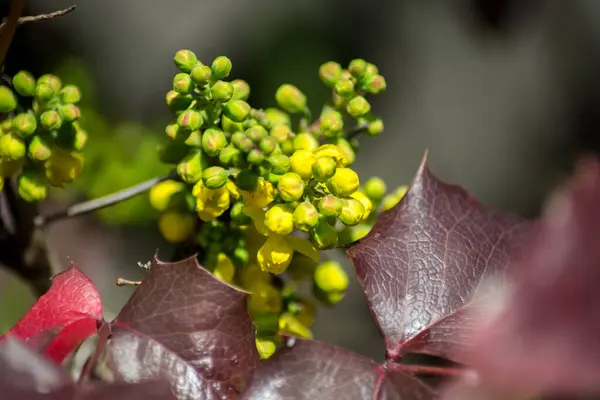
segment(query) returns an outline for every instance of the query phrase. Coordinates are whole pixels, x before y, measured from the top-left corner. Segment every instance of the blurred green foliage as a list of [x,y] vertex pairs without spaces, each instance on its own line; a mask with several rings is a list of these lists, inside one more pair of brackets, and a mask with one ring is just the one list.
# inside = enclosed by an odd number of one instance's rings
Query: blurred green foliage
[[0,273],[0,335],[4,334],[9,329],[26,313],[36,300],[30,290],[29,286],[13,275],[3,270]]

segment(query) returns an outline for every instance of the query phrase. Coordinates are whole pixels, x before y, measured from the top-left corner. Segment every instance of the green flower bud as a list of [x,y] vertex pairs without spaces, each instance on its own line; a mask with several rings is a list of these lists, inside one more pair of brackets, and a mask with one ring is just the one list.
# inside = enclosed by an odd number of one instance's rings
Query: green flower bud
[[202,179],[206,187],[210,189],[217,189],[223,186],[227,183],[228,177],[228,172],[223,168],[218,166],[214,166],[208,168],[203,171],[202,175]]
[[309,233],[310,240],[314,244],[316,248],[323,250],[332,248],[336,246],[338,239],[338,234],[334,227],[327,222],[324,218],[320,218],[316,225]]
[[17,134],[24,138],[28,137],[34,133],[37,127],[37,122],[35,116],[28,112],[24,112],[26,113],[21,113],[15,116],[12,121],[12,131]]
[[231,167],[234,166],[240,166],[243,160],[242,154],[240,150],[234,147],[225,147],[220,151],[219,156],[219,161],[222,165]]
[[246,136],[244,132],[236,132],[231,135],[231,143],[235,146],[239,148],[239,147],[244,139],[246,138]]
[[247,156],[247,161],[249,164],[258,166],[262,164],[265,159],[265,155],[264,154],[261,150],[257,149],[251,149]]
[[362,203],[358,200],[354,198],[343,199],[343,207],[339,218],[342,223],[348,226],[354,226],[358,224],[364,217],[365,209]]
[[378,94],[382,92],[386,89],[386,83],[385,78],[381,75],[373,75],[367,80],[363,86],[365,91],[372,94]]
[[198,182],[202,178],[205,161],[202,156],[202,153],[199,151],[193,151],[184,158],[177,166],[177,172],[178,174],[184,182],[191,184]]
[[46,102],[53,98],[56,93],[52,87],[52,86],[47,83],[39,83],[39,81],[36,85],[35,89],[34,94],[35,99],[42,103]]
[[302,202],[295,208],[293,214],[294,222],[294,226],[298,229],[302,231],[308,232],[317,225],[319,219],[319,215],[317,210],[315,206],[310,203]]
[[68,123],[73,122],[79,119],[80,115],[80,108],[73,104],[65,104],[60,107],[59,110],[60,117],[61,117],[63,121]]
[[291,126],[291,120],[290,116],[286,113],[278,109],[274,108],[270,108],[265,110],[266,118],[270,123],[272,128],[279,125],[284,125]]
[[367,62],[363,59],[354,59],[349,63],[348,70],[356,79],[360,78],[365,74],[367,67]]
[[335,160],[331,157],[326,156],[322,156],[317,158],[312,166],[312,171],[313,175],[318,182],[325,182],[334,176],[337,168],[337,164]]
[[259,147],[261,150],[265,155],[269,155],[275,151],[277,147],[277,144],[276,139],[270,136],[269,136],[262,138],[259,143]]
[[176,52],[174,59],[175,66],[181,71],[187,73],[191,72],[194,67],[198,64],[198,60],[196,56],[192,51],[185,49]]
[[303,112],[306,107],[306,98],[304,94],[296,87],[289,84],[285,84],[280,86],[276,92],[275,97],[277,104],[283,109],[288,112],[292,114],[299,113]]
[[190,72],[190,76],[193,82],[200,87],[203,87],[209,83],[212,77],[212,73],[210,67],[203,65],[197,65],[192,68]]
[[333,306],[339,303],[344,297],[345,292],[326,292],[320,289],[317,285],[313,284],[313,288],[312,286],[314,296],[319,300],[322,305],[327,306]]
[[17,106],[17,101],[16,97],[11,89],[5,86],[0,86],[0,113],[7,113],[11,112],[15,110]]
[[32,160],[41,161],[45,161],[49,159],[52,153],[52,148],[51,143],[41,136],[35,135],[31,141],[28,146],[28,155]]
[[391,209],[397,205],[402,199],[408,190],[408,186],[401,186],[393,192],[385,196],[382,200],[382,210],[387,211]]
[[338,80],[340,79],[342,73],[342,69],[341,65],[335,62],[330,62],[325,63],[321,65],[319,71],[319,75],[324,84],[331,88],[333,88]]
[[223,113],[234,122],[244,122],[248,118],[251,109],[248,103],[242,100],[233,100],[224,104]]
[[261,360],[269,359],[275,352],[277,348],[277,344],[274,340],[265,338],[258,338],[258,336],[255,340],[257,350]]
[[367,114],[371,111],[371,107],[369,102],[362,96],[356,96],[349,101],[346,107],[346,111],[353,117],[356,118],[361,117]]
[[226,77],[230,74],[232,68],[232,64],[229,58],[222,56],[218,56],[213,62],[211,66],[212,73],[215,79],[222,79]]
[[337,136],[343,129],[343,119],[342,115],[338,111],[332,110],[327,110],[321,115],[320,120],[320,128],[326,136],[331,137]]
[[312,167],[316,160],[314,154],[309,150],[303,150],[301,149],[294,152],[290,158],[291,167],[294,172],[298,174],[301,178],[305,180],[309,180],[312,176]]
[[343,98],[345,98],[349,97],[354,94],[354,91],[355,87],[354,82],[350,79],[344,79],[342,78],[336,82],[335,87],[334,89],[336,94],[337,94]]
[[384,128],[384,124],[382,120],[383,119],[377,118],[369,122],[368,127],[368,134],[371,136],[375,136],[383,132]]
[[278,143],[281,143],[292,138],[293,134],[293,133],[289,127],[290,126],[284,125],[278,125],[273,127],[270,131],[270,136],[274,137]]
[[225,135],[221,130],[214,128],[207,128],[202,135],[202,148],[206,154],[212,157],[219,155],[222,149],[224,149],[227,144],[227,139]]
[[330,191],[333,194],[340,197],[347,197],[354,193],[358,188],[360,184],[358,176],[356,172],[349,168],[337,168],[334,176],[330,178],[327,182],[327,187]]
[[346,103],[346,98],[342,97],[335,92],[331,94],[333,95],[332,96],[331,100],[333,108],[338,109],[342,108]]
[[346,291],[349,285],[349,277],[339,262],[331,260],[329,260],[318,265],[315,270],[313,279],[315,285],[325,292],[331,293],[332,292],[342,292]]
[[186,156],[189,151],[189,147],[183,143],[179,142],[174,142],[169,140],[169,141],[159,144],[157,149],[158,151],[160,161],[167,164],[178,164],[182,158]]
[[60,79],[56,76],[51,74],[45,74],[40,77],[37,81],[37,85],[44,84],[48,84],[53,90],[53,94],[58,94],[60,91],[62,87],[62,83]]
[[336,139],[335,140],[335,145],[336,145],[341,149],[345,156],[347,160],[347,165],[351,165],[354,163],[356,156],[355,152],[351,144],[345,139],[341,137],[340,137]]
[[236,185],[239,189],[243,190],[248,191],[254,190],[257,186],[259,181],[259,175],[255,171],[249,170],[242,170],[236,177]]
[[288,155],[286,156],[291,156],[294,152],[293,144],[292,140],[287,140],[285,141],[280,143],[280,148],[283,154]]
[[273,155],[268,158],[268,161],[272,167],[271,172],[276,175],[283,175],[289,170],[291,165],[289,157],[285,155],[281,154],[276,154],[278,155]]
[[242,133],[243,136],[238,140],[235,142],[232,141],[236,147],[242,151],[242,152],[247,153],[251,151],[254,147],[254,142],[249,138]]
[[367,63],[366,69],[363,78],[366,82],[367,81],[372,77],[378,74],[379,74],[379,72],[378,67],[371,63]]
[[333,195],[326,195],[320,199],[318,205],[317,210],[318,208],[319,213],[327,217],[336,217],[341,214],[344,203],[343,200]]
[[10,132],[12,129],[12,119],[8,118],[0,122],[0,134]]
[[293,218],[293,214],[287,206],[282,204],[276,204],[268,209],[265,214],[265,218],[264,223],[266,228],[271,232],[280,235],[288,235],[293,231],[294,227]]
[[272,185],[276,186],[278,183],[281,177],[281,175],[277,175],[273,173],[269,173],[267,177],[267,179]]
[[36,86],[36,81],[32,74],[28,72],[24,71],[19,71],[12,79],[12,84],[15,91],[20,95],[24,97],[31,97],[34,95]]
[[260,125],[256,125],[246,130],[246,135],[252,140],[256,143],[258,143],[269,134],[265,128]]
[[0,137],[0,157],[7,160],[18,160],[24,157],[26,150],[26,146],[24,142],[17,134],[11,133],[6,133]]
[[210,88],[212,97],[215,101],[224,103],[228,101],[232,98],[233,94],[233,87],[231,83],[219,80],[212,85],[211,90]]
[[73,149],[79,151],[83,150],[84,147],[87,142],[88,136],[87,132],[83,129],[77,128],[73,142]]
[[173,90],[181,94],[188,94],[192,91],[193,87],[193,83],[191,78],[189,74],[182,72],[175,75],[173,79],[173,83],[172,84]]
[[313,151],[317,149],[319,145],[318,140],[311,133],[304,132],[295,136],[292,141],[293,146],[294,150],[304,150]]
[[170,124],[166,126],[165,131],[166,135],[170,138],[175,141],[185,141],[189,136],[191,131],[180,128],[175,122],[174,124]]
[[186,110],[180,114],[177,120],[177,125],[181,128],[190,131],[198,130],[202,125],[203,121],[202,116],[198,111],[192,110]]
[[166,98],[166,102],[168,107],[173,111],[181,111],[186,109],[189,107],[193,100],[192,96],[188,95],[183,95],[179,93],[174,90],[172,90],[167,93]]
[[24,200],[28,202],[36,202],[45,199],[47,195],[47,187],[43,177],[36,170],[30,169],[22,171],[18,178],[17,184],[19,196]]
[[365,183],[363,189],[368,198],[375,202],[378,202],[384,197],[387,190],[387,187],[385,183],[382,178],[376,177],[372,177]]
[[76,104],[80,102],[81,98],[81,93],[78,87],[74,85],[67,85],[61,89],[60,93],[60,99],[63,104]]
[[230,119],[225,115],[222,115],[221,120],[221,126],[223,130],[223,131],[231,133],[242,131],[244,130],[243,124],[235,122]]
[[244,204],[242,201],[237,201],[239,202],[234,203],[230,210],[230,214],[232,222],[236,223],[237,225],[242,226],[248,225],[252,223],[252,219],[243,212]]
[[56,130],[60,129],[62,125],[62,119],[59,113],[53,110],[49,110],[42,113],[40,117],[40,122],[43,128],[49,131]]
[[236,79],[231,82],[231,83],[233,87],[233,94],[232,99],[235,100],[247,100],[249,96],[250,92],[250,87],[246,81],[240,79]]
[[282,199],[287,202],[292,202],[300,200],[304,194],[305,184],[301,176],[294,172],[288,172],[281,176],[278,183],[277,187],[279,191],[279,194]]

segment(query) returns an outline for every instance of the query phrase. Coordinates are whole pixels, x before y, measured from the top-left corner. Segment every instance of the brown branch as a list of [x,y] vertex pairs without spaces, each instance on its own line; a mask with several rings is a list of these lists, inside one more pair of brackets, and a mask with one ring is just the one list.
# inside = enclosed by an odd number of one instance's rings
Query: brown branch
[[19,19],[22,13],[26,3],[26,0],[12,0],[9,13],[5,23],[0,30],[0,64],[3,63],[15,33],[17,27],[19,23]]
[[[53,19],[67,14],[75,10],[76,6],[72,5],[70,7],[50,13],[31,16],[20,17],[18,20],[18,25],[29,23],[33,23]],[[4,27],[7,22],[6,18],[0,25],[0,31]]]
[[122,278],[118,278],[116,281],[116,285],[119,286],[139,286],[141,283],[141,281],[133,281]]

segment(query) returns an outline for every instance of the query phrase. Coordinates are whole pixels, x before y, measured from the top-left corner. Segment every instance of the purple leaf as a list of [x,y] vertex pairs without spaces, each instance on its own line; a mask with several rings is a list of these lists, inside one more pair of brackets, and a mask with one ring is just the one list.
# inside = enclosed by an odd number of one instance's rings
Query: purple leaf
[[347,251],[354,264],[371,310],[385,339],[388,359],[397,359],[407,352],[420,352],[449,358],[461,362],[464,358],[463,352],[469,342],[468,338],[473,324],[472,309],[478,305],[472,301],[481,281],[505,270],[509,262],[509,254],[517,248],[520,240],[529,225],[513,215],[490,210],[470,196],[464,189],[440,181],[428,170],[425,157],[409,191],[396,207],[381,215],[372,231]]
[[174,391],[180,398],[217,399],[236,398],[247,386],[258,358],[255,342],[254,327],[247,313],[246,304],[247,294],[223,283],[199,266],[193,257],[176,263],[163,262],[155,258],[146,277],[114,321],[110,323],[112,338],[107,346],[111,366],[118,376],[131,382],[162,377],[170,382]]
[[290,338],[286,347],[280,350],[271,358],[260,363],[256,370],[250,387],[244,394],[243,399],[254,400],[269,399],[310,400],[315,399],[324,400],[333,399],[358,400],[363,399],[374,400],[378,399],[395,400],[428,400],[436,398],[435,392],[417,379],[409,375],[398,372],[388,371],[381,365],[371,360],[348,351],[315,341]]

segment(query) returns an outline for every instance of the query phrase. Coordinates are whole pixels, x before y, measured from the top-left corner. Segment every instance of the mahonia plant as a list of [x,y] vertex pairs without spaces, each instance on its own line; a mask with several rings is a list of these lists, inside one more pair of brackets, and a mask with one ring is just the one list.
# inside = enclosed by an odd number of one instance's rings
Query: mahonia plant
[[[87,132],[78,125],[80,110],[77,105],[81,98],[80,90],[75,85],[64,85],[57,76],[49,74],[44,75],[36,79],[27,71],[19,71],[11,80],[12,87],[0,86],[0,110],[2,121],[0,125],[0,189],[3,188],[5,180],[17,176],[18,195],[24,200],[30,202],[40,201],[46,198],[49,186],[61,187],[77,178],[81,174],[83,167],[83,157],[81,152],[87,142]],[[29,102],[29,109],[21,104]],[[19,97],[26,101],[19,102]]]
[[362,59],[353,59],[345,70],[336,62],[326,62],[319,69],[319,77],[333,92],[317,120],[311,121],[306,96],[292,84],[282,84],[275,93],[276,108],[258,109],[249,105],[250,85],[241,79],[227,80],[232,68],[231,60],[221,55],[205,66],[191,50],[179,50],[173,58],[179,71],[174,77],[165,101],[176,117],[166,128],[164,142],[159,149],[161,160],[174,166],[178,178],[159,183],[150,192],[150,202],[159,213],[158,226],[163,238],[172,243],[191,243],[198,248],[199,261],[221,280],[239,286],[252,293],[248,302],[249,312],[258,328],[257,345],[263,357],[268,357],[275,349],[280,333],[287,333],[309,338],[315,317],[315,300],[298,295],[298,288],[305,281],[311,283],[315,299],[325,305],[334,305],[341,300],[348,286],[348,276],[337,261],[321,261],[319,251],[350,243],[365,235],[372,227],[380,210],[392,208],[406,192],[405,186],[386,196],[386,185],[380,178],[372,177],[361,186],[358,174],[352,168],[358,149],[358,134],[379,135],[383,130],[383,121],[373,114],[366,96],[379,94],[386,89],[386,83],[376,66]]

